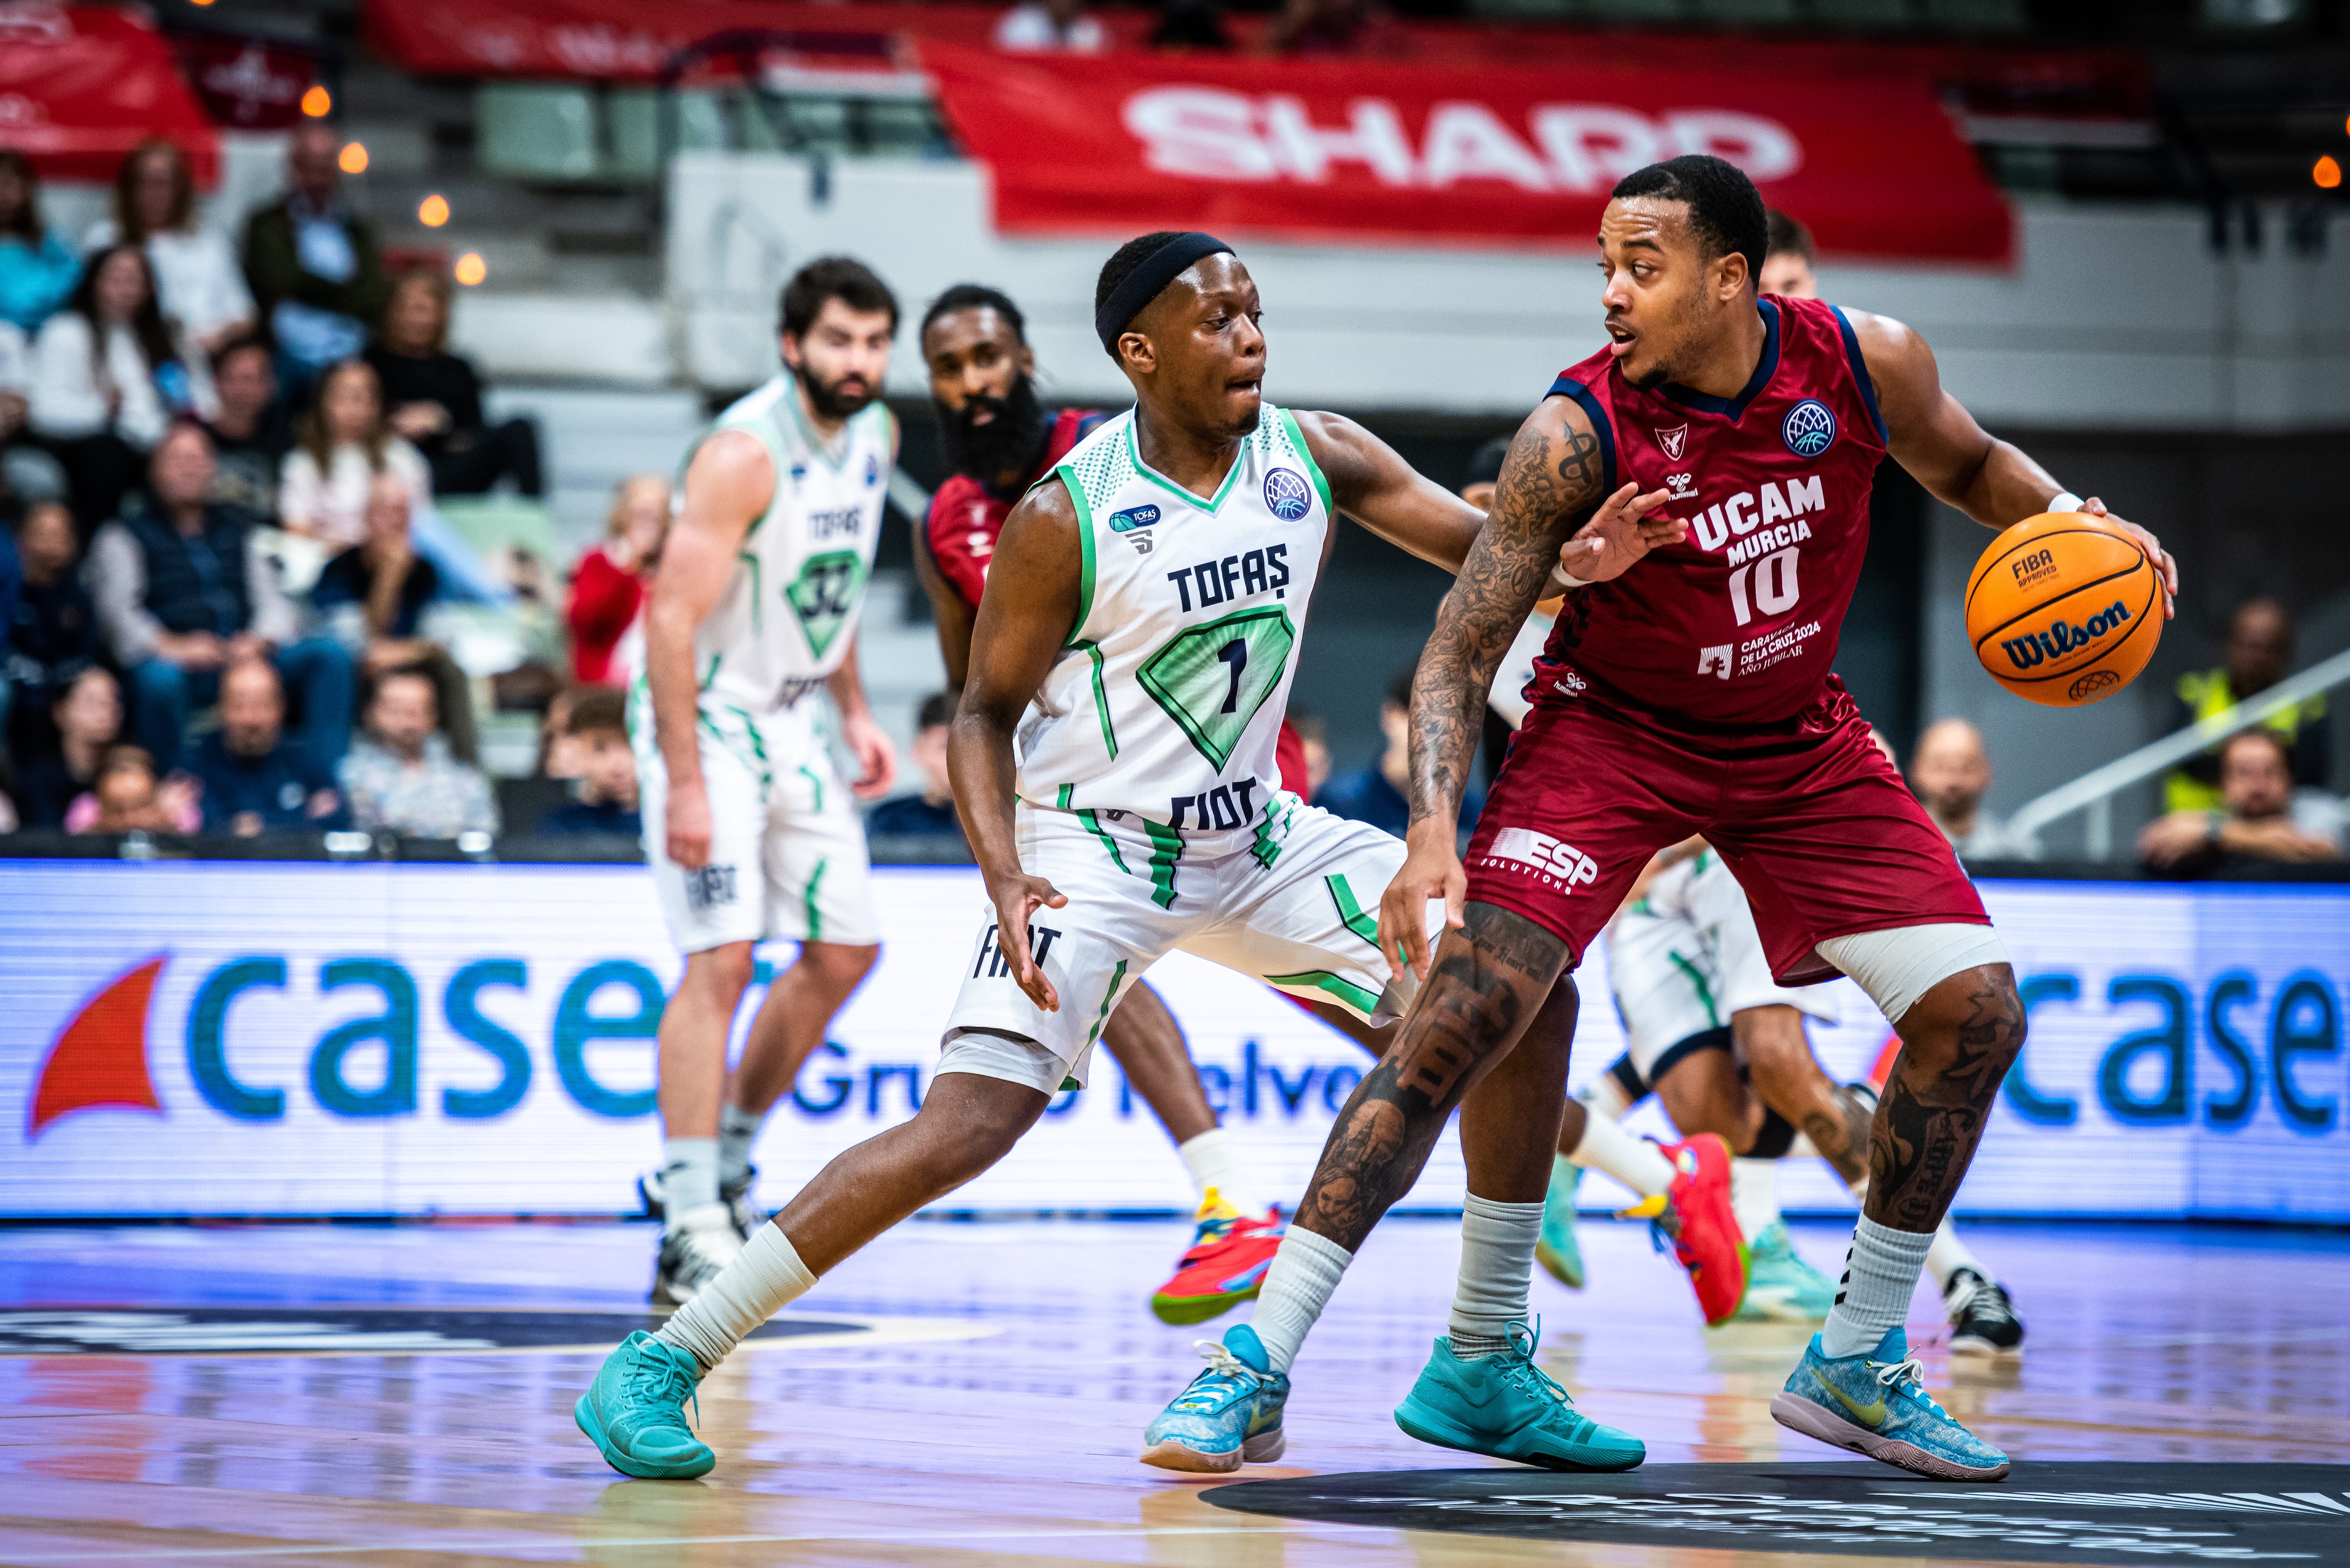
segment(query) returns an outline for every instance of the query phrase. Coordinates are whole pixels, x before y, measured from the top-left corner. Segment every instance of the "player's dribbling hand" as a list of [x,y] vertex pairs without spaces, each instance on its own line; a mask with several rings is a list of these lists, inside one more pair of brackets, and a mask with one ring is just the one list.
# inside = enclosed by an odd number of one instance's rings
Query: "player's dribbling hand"
[[2163,587],[2165,620],[2175,618],[2175,598],[2178,585],[2176,561],[2148,530],[2110,514],[2101,499],[2091,496],[2081,504],[2083,514],[2105,518],[2130,535],[2155,566]]
[[1046,1012],[1057,1012],[1059,1002],[1056,990],[1033,956],[1029,937],[1031,918],[1041,909],[1063,909],[1068,901],[1046,879],[1021,873],[990,879],[990,893],[997,917],[996,942],[1017,985],[1037,1007]]
[[687,870],[699,870],[707,864],[712,836],[712,816],[706,791],[698,779],[690,783],[671,784],[665,807],[666,850],[671,862]]
[[1378,940],[1382,954],[1422,981],[1427,979],[1432,949],[1427,932],[1426,907],[1430,900],[1442,899],[1447,928],[1458,929],[1464,924],[1466,877],[1455,847],[1455,831],[1451,822],[1429,818],[1414,823],[1407,832],[1408,858],[1380,898]]
[[1585,583],[1596,583],[1618,576],[1653,549],[1682,541],[1688,535],[1688,523],[1656,511],[1670,497],[1663,489],[1640,494],[1636,484],[1627,483],[1610,497],[1561,549],[1560,569]]
[[876,798],[886,793],[895,782],[897,772],[895,746],[882,728],[868,713],[842,719],[842,738],[858,762],[860,775],[851,785],[851,793],[861,799]]

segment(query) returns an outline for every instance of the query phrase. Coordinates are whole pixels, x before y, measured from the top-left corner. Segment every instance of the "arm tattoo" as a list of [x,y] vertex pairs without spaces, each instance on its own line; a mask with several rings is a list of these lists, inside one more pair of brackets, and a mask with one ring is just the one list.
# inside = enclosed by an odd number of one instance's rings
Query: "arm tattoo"
[[2012,985],[1987,984],[1969,998],[1969,1016],[1957,1026],[1946,1053],[1939,1041],[1922,1040],[1902,1050],[1871,1130],[1868,1216],[1878,1222],[1913,1232],[1931,1231],[1947,1212],[1987,1123],[1990,1107],[2022,1041],[2025,1021]]
[[1554,435],[1531,421],[1520,431],[1507,457],[1492,512],[1440,610],[1435,630],[1418,669],[1412,695],[1409,790],[1412,819],[1449,819],[1457,813],[1482,726],[1482,713],[1494,673],[1558,558],[1560,545],[1601,498],[1597,439],[1570,426]]
[[1548,996],[1565,955],[1561,940],[1521,917],[1484,903],[1470,904],[1464,932],[1445,937],[1427,984],[1383,1058],[1357,1089],[1339,1115],[1295,1219],[1305,1228],[1353,1251],[1383,1214],[1416,1180],[1447,1119],[1482,1074],[1512,1048]]

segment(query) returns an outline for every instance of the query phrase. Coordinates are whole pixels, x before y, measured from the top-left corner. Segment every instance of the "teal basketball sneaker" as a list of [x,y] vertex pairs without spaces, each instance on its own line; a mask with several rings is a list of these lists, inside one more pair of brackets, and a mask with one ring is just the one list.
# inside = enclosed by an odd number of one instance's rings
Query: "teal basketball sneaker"
[[1268,1355],[1253,1328],[1243,1323],[1227,1330],[1222,1341],[1199,1340],[1194,1345],[1210,1364],[1145,1430],[1142,1461],[1160,1468],[1199,1473],[1222,1473],[1236,1469],[1243,1463],[1265,1463],[1280,1458],[1286,1448],[1281,1416],[1291,1386],[1287,1375],[1272,1371]]
[[625,1474],[641,1479],[690,1479],[708,1473],[715,1465],[714,1452],[692,1435],[683,1420],[683,1405],[695,1397],[701,1371],[691,1355],[645,1332],[636,1330],[607,1357],[591,1386],[575,1404],[575,1420],[612,1467]]
[[1586,1279],[1576,1238],[1575,1203],[1583,1169],[1564,1156],[1554,1155],[1554,1169],[1547,1188],[1535,1256],[1542,1266],[1565,1287],[1580,1290]]
[[1783,1221],[1774,1220],[1751,1242],[1746,1290],[1735,1316],[1737,1321],[1823,1322],[1835,1303],[1837,1284],[1797,1254]]
[[1594,1422],[1577,1411],[1565,1389],[1533,1363],[1539,1330],[1514,1321],[1508,1325],[1510,1349],[1467,1362],[1457,1358],[1449,1337],[1438,1337],[1430,1361],[1393,1417],[1403,1431],[1422,1442],[1556,1470],[1619,1471],[1638,1467],[1645,1459],[1645,1446],[1637,1437]]
[[1820,1335],[1814,1335],[1800,1364],[1769,1407],[1773,1419],[1786,1428],[1932,1479],[1959,1481],[1991,1481],[2004,1478],[2011,1469],[2008,1457],[1950,1417],[1922,1390],[1920,1364],[1910,1356],[1903,1327],[1889,1329],[1873,1354],[1832,1359],[1824,1356]]

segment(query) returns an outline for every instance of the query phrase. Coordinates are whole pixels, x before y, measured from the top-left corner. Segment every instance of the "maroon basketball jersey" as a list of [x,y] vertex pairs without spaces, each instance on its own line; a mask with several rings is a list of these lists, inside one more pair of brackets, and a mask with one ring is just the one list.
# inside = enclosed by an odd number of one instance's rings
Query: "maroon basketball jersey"
[[1708,734],[1780,732],[1822,696],[1866,549],[1872,474],[1887,450],[1885,431],[1855,335],[1840,309],[1816,300],[1770,297],[1759,302],[1766,336],[1755,374],[1736,398],[1724,400],[1669,383],[1648,391],[1630,386],[1604,350],[1561,374],[1550,391],[1574,398],[1588,416],[1599,441],[1607,494],[1627,482],[1671,494],[1665,512],[1690,524],[1687,540],[1653,553],[1619,577],[1570,594],[1527,695],[1537,704],[1594,699],[1671,730]]

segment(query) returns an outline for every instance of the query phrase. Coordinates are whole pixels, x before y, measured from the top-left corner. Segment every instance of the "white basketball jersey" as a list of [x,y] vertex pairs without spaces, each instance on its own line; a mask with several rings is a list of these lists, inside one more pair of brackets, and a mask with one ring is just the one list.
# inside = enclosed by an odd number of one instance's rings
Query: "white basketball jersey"
[[742,543],[737,566],[715,608],[695,633],[696,670],[703,696],[762,713],[792,705],[839,668],[853,639],[878,541],[895,444],[895,419],[878,400],[849,419],[828,449],[807,429],[792,377],[781,375],[725,410],[712,431],[742,430],[760,438],[775,464],[773,502]]
[[1329,488],[1290,414],[1268,404],[1213,499],[1199,497],[1149,468],[1139,452],[1132,410],[1103,422],[1052,472],[1073,495],[1081,528],[1082,579],[1076,626],[1018,730],[1019,794],[1035,806],[1125,812],[1181,832],[1250,826],[1271,808],[1281,787],[1275,754],[1303,625],[1332,518]]

